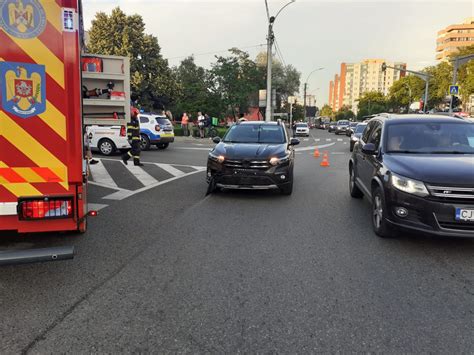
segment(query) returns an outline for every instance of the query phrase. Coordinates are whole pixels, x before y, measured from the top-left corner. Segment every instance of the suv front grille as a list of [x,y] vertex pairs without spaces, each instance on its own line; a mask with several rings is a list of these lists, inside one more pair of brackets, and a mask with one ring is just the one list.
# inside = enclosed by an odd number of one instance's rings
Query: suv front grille
[[439,201],[448,202],[457,202],[474,203],[474,187],[451,187],[432,185],[426,185],[432,197]]
[[229,168],[238,169],[258,169],[265,170],[270,168],[270,165],[268,161],[264,160],[224,160],[224,165]]

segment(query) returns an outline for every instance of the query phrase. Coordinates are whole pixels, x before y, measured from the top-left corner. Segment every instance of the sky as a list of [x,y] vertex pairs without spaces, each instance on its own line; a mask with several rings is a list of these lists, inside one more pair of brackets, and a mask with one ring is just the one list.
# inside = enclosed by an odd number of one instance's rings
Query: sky
[[[319,108],[328,101],[329,82],[339,70],[341,62],[353,63],[369,58],[382,58],[388,61],[401,61],[407,63],[408,69],[417,70],[435,63],[436,33],[448,25],[462,22],[465,18],[474,16],[474,1],[452,0],[437,1],[409,0],[389,1],[385,0],[361,1],[339,0],[297,0],[281,12],[274,24],[275,37],[285,63],[294,65],[302,74],[302,84],[312,70],[321,67],[325,68],[313,74],[308,82],[308,93],[316,95]],[[156,36],[162,49],[162,55],[169,60],[170,65],[178,65],[184,57],[195,54],[196,63],[208,69],[215,60],[215,55],[225,55],[228,48],[237,47],[246,50],[253,57],[266,50],[267,18],[264,0],[83,0],[86,30],[98,10],[108,13],[118,5],[128,14],[140,14],[146,23],[146,31]],[[268,0],[271,16],[290,0]]]

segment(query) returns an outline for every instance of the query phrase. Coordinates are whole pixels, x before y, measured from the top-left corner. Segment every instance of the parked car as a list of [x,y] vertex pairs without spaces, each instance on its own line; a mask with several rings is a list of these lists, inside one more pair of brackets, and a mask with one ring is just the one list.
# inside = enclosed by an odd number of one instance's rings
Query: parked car
[[110,156],[119,150],[125,150],[130,149],[130,145],[127,138],[126,130],[126,126],[103,126],[93,125],[86,127],[87,136],[89,140],[89,145],[92,151],[98,151],[102,154],[106,156]]
[[355,143],[357,143],[361,137],[367,125],[367,123],[360,123],[355,127],[354,132],[351,136],[350,141],[350,152],[352,152],[354,148]]
[[335,132],[337,124],[337,122],[332,121],[330,122],[329,123],[328,128],[328,132],[330,133]]
[[359,198],[365,195],[372,203],[372,223],[375,233],[381,237],[396,236],[396,231],[400,229],[443,236],[462,237],[474,237],[474,123],[464,120],[437,115],[387,115],[383,114],[370,120],[359,142],[355,144],[349,164],[350,192],[352,197]]
[[219,189],[252,189],[256,190],[269,189],[279,189],[282,194],[290,195],[293,189],[294,151],[293,146],[299,144],[299,140],[295,138],[290,139],[284,126],[279,122],[248,121],[232,125],[222,140],[218,137],[214,137],[215,147],[209,154],[207,165],[207,181],[209,185],[209,192]]
[[297,123],[296,126],[296,130],[295,132],[296,136],[304,136],[309,137],[309,127],[307,123]]
[[346,133],[347,128],[348,130],[349,124],[350,122],[347,120],[341,120],[337,121],[334,132],[337,135]]
[[145,114],[141,113],[139,117],[140,121],[140,125],[141,145],[142,150],[149,150],[152,145],[156,145],[158,149],[166,149],[170,143],[174,142],[174,132],[173,125],[166,116],[157,115],[153,114]]
[[354,132],[355,128],[358,124],[360,122],[351,122],[350,121],[349,126],[346,130],[346,136],[350,137]]

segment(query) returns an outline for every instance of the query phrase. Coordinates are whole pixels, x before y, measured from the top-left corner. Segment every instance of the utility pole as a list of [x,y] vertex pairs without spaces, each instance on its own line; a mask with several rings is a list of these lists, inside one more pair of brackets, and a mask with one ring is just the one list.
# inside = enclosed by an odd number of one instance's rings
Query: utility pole
[[267,40],[267,77],[266,100],[266,108],[265,121],[270,122],[272,117],[272,47],[274,38],[273,29],[273,25],[275,18],[273,16],[269,18],[269,22]]
[[304,86],[304,95],[303,112],[303,120],[306,121],[306,103],[307,87],[307,83],[305,83]]
[[[453,76],[452,85],[456,85],[457,79],[457,75],[458,67],[466,63],[474,58],[474,54],[470,54],[472,55],[468,55],[457,57],[452,60],[453,62]],[[449,110],[450,113],[454,112],[453,111],[453,101],[454,95],[451,95]]]

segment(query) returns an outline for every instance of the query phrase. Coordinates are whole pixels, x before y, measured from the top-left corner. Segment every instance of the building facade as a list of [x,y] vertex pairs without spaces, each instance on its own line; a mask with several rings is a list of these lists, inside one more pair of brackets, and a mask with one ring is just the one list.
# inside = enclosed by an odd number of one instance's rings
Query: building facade
[[340,74],[336,74],[335,80],[330,82],[329,100],[329,104],[334,111],[338,111],[342,106],[346,106],[356,113],[357,113],[358,100],[360,96],[366,92],[377,91],[387,95],[393,83],[405,75],[405,72],[388,68],[382,72],[382,64],[385,63],[389,66],[401,69],[406,69],[406,63],[398,62],[390,62],[383,59],[367,59],[358,63],[341,63],[340,70]]
[[472,45],[474,45],[474,16],[466,19],[463,23],[451,25],[441,30],[437,33],[436,52],[436,59],[441,61],[448,60],[450,55],[456,52],[460,48]]

